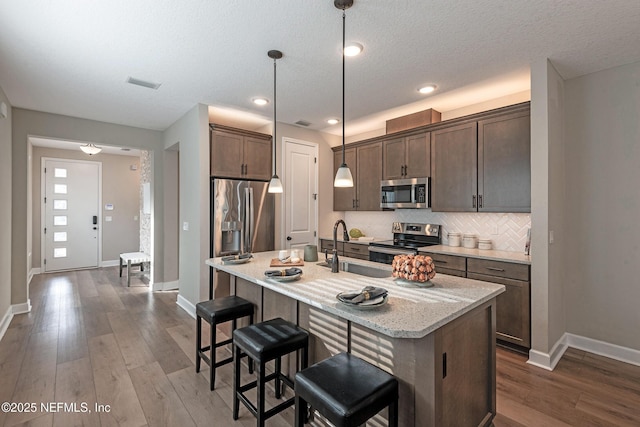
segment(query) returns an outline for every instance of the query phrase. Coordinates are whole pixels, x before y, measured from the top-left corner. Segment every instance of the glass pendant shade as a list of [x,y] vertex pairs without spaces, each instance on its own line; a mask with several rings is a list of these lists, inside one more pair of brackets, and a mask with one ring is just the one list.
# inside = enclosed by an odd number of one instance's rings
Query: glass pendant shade
[[354,185],[353,178],[350,170],[346,164],[342,164],[337,171],[334,182],[334,187],[353,187]]
[[281,182],[279,178],[276,174],[274,174],[269,183],[268,190],[269,193],[283,193],[283,187]]
[[87,144],[85,145],[81,145],[80,148],[84,153],[91,155],[97,154],[101,152],[102,150],[101,148],[96,146],[93,144]]

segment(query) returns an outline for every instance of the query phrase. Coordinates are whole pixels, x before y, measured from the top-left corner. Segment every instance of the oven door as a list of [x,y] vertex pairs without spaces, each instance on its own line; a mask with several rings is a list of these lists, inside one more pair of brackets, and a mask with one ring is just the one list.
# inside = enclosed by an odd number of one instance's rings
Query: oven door
[[392,264],[393,259],[397,255],[404,255],[417,254],[417,250],[405,249],[401,249],[390,247],[385,247],[369,245],[368,249],[369,251],[369,259],[370,261],[388,264]]

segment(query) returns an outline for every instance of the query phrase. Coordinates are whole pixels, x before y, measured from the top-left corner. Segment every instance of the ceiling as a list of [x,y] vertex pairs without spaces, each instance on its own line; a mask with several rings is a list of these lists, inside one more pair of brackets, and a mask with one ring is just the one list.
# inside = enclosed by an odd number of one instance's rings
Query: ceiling
[[[273,97],[273,61],[266,55],[269,49],[281,50],[285,56],[278,63],[278,121],[292,124],[302,119],[311,123],[308,128],[341,134],[341,125],[328,126],[325,119],[341,116],[341,13],[330,0],[106,0],[88,1],[66,0],[0,0],[0,84],[13,106],[163,131],[199,102],[210,105],[213,117],[244,116],[257,128],[271,122],[273,104],[258,108],[250,101],[254,96]],[[530,63],[548,58],[565,79],[640,60],[640,2],[636,0],[386,0],[356,0],[347,13],[346,39],[364,44],[363,54],[346,60],[346,112],[347,136],[384,127],[384,120],[430,107],[443,112],[529,89]],[[128,76],[162,84],[158,91],[126,83]],[[433,95],[420,95],[416,88],[431,82],[439,87]]]
[[[86,142],[78,142],[63,140],[30,136],[29,139],[33,146],[67,150],[72,150],[80,152],[80,146],[87,144]],[[122,147],[107,146],[107,145],[98,144],[96,145],[103,150],[98,154],[107,154],[127,156],[140,157],[142,152],[138,149],[133,149]]]

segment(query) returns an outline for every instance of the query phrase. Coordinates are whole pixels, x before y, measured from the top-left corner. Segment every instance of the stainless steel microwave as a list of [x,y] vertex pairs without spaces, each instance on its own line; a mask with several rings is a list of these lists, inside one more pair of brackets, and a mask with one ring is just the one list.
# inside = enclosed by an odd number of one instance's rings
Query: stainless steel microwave
[[381,181],[381,202],[380,207],[384,209],[413,208],[430,208],[430,178],[426,177],[424,178],[419,178],[392,180],[385,180]]

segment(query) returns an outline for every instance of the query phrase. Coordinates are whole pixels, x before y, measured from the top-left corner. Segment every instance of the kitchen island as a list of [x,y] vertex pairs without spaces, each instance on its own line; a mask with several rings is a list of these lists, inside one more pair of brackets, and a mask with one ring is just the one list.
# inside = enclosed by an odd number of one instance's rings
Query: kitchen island
[[[310,332],[310,364],[342,351],[348,351],[394,374],[400,381],[400,426],[465,426],[490,425],[495,412],[495,297],[505,290],[502,285],[438,274],[432,281],[435,286],[428,288],[401,287],[390,276],[390,266],[346,258],[340,258],[352,264],[389,272],[389,277],[375,278],[343,271],[336,274],[314,262],[304,263],[302,278],[292,282],[279,282],[263,276],[277,252],[256,253],[249,263],[234,265],[223,264],[219,258],[207,260],[207,264],[230,275],[230,288],[216,290],[216,298],[231,292],[255,303],[257,321],[280,317],[298,324]],[[388,299],[385,305],[370,309],[347,307],[335,298],[339,292],[360,289],[368,285],[379,286],[388,289]],[[295,372],[295,360],[282,362],[291,373]]]

